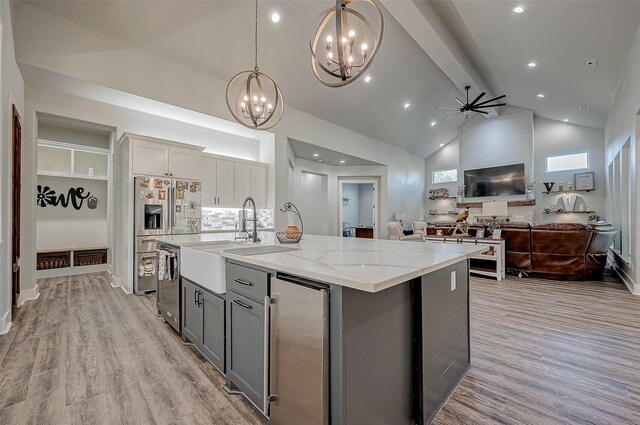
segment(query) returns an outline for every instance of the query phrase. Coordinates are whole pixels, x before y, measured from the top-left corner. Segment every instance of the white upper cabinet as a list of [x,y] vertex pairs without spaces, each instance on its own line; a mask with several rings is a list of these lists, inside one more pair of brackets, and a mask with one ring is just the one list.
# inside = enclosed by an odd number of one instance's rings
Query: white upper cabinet
[[248,196],[254,197],[257,208],[266,208],[267,202],[267,164],[253,163],[242,160],[224,159],[204,154],[201,159],[201,168],[200,179],[202,183],[202,207],[222,207],[239,208]]
[[177,177],[189,179],[198,179],[200,175],[201,149],[185,148],[173,146],[169,146],[168,159],[169,157],[169,175],[173,177]]
[[235,205],[241,206],[245,199],[250,196],[251,192],[251,165],[246,163],[235,163]]
[[217,164],[218,160],[215,158],[204,156],[201,159],[201,171],[200,178],[202,186],[201,196],[202,206],[205,207],[212,207],[217,205]]
[[202,148],[188,145],[182,146],[177,146],[161,140],[156,141],[152,139],[131,137],[132,155],[132,172],[136,174],[156,176],[164,176],[189,179],[198,179],[200,176],[200,165]]
[[255,200],[257,208],[267,208],[267,166],[255,164],[250,166],[250,195]]
[[132,140],[132,170],[134,174],[150,175],[157,176],[167,176],[169,172],[169,151],[168,146],[160,143],[152,142],[141,140]]
[[235,202],[235,163],[231,161],[218,159],[217,162],[216,179],[218,206],[229,207],[238,206]]

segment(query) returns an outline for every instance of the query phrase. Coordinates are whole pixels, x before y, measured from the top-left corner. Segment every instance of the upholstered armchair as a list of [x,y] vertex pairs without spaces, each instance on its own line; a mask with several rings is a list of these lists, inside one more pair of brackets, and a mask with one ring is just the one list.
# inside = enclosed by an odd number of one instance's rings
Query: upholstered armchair
[[418,221],[419,222],[412,222],[412,229],[415,235],[416,234],[420,234],[426,236],[426,233],[427,223]]
[[402,226],[397,222],[389,222],[387,225],[388,236],[390,240],[411,241],[415,241],[420,242],[424,240],[424,236],[421,234],[416,234],[405,236],[403,232]]

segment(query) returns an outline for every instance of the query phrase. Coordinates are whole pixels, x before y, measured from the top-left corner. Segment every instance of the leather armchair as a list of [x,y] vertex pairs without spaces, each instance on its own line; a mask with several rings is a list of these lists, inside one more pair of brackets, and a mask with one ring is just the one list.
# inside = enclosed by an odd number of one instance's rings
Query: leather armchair
[[562,280],[583,280],[586,276],[586,256],[594,233],[593,229],[586,225],[571,223],[554,223],[533,226],[531,230],[531,248],[532,270],[536,276]]
[[411,241],[415,241],[419,242],[424,241],[424,236],[420,234],[416,234],[405,236],[403,232],[402,226],[397,222],[389,222],[387,225],[388,236],[390,240]]
[[501,223],[501,236],[505,241],[505,267],[508,269],[514,269],[520,271],[531,272],[532,265],[531,258],[531,226],[527,223]]
[[595,277],[600,276],[603,272],[606,265],[608,251],[618,233],[618,230],[606,230],[604,231],[595,229],[593,235],[592,239],[587,253],[585,271],[588,276]]

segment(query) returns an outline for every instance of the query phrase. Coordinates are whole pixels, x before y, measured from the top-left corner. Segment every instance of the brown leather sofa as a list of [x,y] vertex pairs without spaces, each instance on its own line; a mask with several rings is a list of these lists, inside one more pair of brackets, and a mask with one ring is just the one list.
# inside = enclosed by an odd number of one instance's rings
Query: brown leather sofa
[[557,223],[536,225],[532,227],[527,224],[515,223],[505,223],[501,225],[502,236],[505,240],[505,260],[507,269],[526,272],[538,277],[562,280],[584,280],[597,277],[604,271],[608,250],[617,233],[617,230],[605,231],[599,231],[588,225],[572,223]]

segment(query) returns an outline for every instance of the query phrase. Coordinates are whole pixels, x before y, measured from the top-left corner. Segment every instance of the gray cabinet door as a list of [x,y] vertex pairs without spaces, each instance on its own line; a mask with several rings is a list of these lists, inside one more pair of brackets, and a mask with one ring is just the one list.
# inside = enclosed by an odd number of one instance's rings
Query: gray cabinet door
[[230,290],[227,294],[227,378],[251,400],[260,410],[264,410],[265,356],[265,309],[263,305]]
[[225,332],[224,328],[225,322],[225,300],[211,293],[204,291],[202,298],[202,312],[203,316],[202,325],[202,354],[223,373],[225,372]]
[[203,314],[200,305],[203,291],[187,279],[182,278],[183,320],[183,325],[182,329],[183,335],[197,347],[200,349],[202,341],[203,321]]

